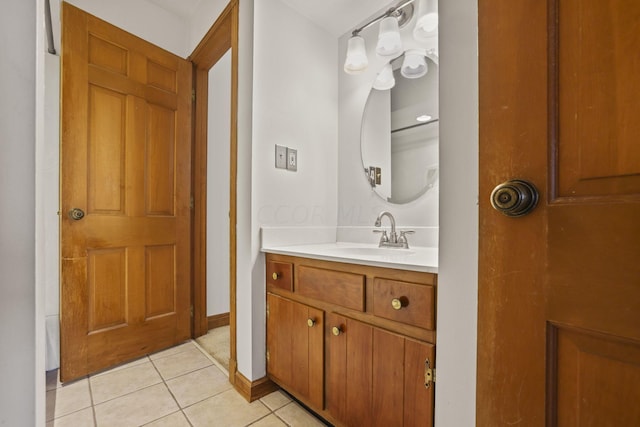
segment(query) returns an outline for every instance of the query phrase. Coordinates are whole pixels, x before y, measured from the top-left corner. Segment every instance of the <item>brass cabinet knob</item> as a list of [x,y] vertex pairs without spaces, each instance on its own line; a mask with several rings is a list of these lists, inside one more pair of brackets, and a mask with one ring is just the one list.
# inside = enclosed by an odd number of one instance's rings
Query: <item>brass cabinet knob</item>
[[337,326],[334,326],[332,329],[332,334],[335,336],[339,336],[342,332],[341,328]]
[[276,272],[275,271],[272,275],[272,279],[275,280],[277,280],[279,278],[279,274]]
[[391,303],[392,307],[396,310],[400,310],[403,306],[401,299],[395,298],[391,300]]
[[314,319],[310,318],[307,320],[307,324],[309,327],[313,327],[316,323],[316,321]]

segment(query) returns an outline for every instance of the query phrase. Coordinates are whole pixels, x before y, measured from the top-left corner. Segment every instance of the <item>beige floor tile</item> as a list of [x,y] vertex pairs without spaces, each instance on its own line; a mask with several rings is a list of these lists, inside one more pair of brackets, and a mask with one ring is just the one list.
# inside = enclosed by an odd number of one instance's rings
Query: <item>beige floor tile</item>
[[183,410],[194,427],[214,427],[218,426],[229,427],[244,427],[260,419],[269,413],[268,408],[258,400],[248,404],[236,391],[232,389],[193,405]]
[[157,420],[145,425],[144,427],[191,427],[185,416],[181,411],[179,411],[174,413]]
[[198,402],[232,388],[227,376],[223,373],[215,366],[211,366],[168,380],[167,384],[173,395],[183,409],[184,408]]
[[103,403],[95,406],[96,419],[98,427],[115,427],[138,426],[161,418],[179,410],[178,406],[166,387],[164,382],[126,395]]
[[272,414],[262,419],[261,419],[254,423],[249,426],[253,427],[287,427],[287,424],[286,424],[276,416]]
[[66,415],[91,406],[91,396],[89,390],[89,386],[88,379],[85,378],[46,392],[46,415],[47,421]]
[[190,343],[191,348],[168,356],[157,359],[153,359],[154,364],[162,376],[165,380],[170,379],[214,364],[196,347]]
[[47,421],[46,427],[95,427],[95,425],[93,413],[93,409],[90,407],[84,409],[48,422]]
[[152,363],[147,359],[145,363],[136,364],[126,368],[110,371],[94,377],[90,377],[90,382],[94,405],[104,402],[147,387],[156,384],[161,383],[162,379]]
[[145,356],[129,362],[127,362],[122,364],[97,373],[91,376],[96,377],[118,371],[149,362],[149,357]]
[[155,360],[180,353],[186,351],[193,349],[195,347],[191,341],[189,341],[184,343],[149,355],[150,360]]
[[285,421],[290,427],[308,427],[325,426],[325,424],[320,421],[295,402],[292,402],[275,412],[278,417]]
[[278,390],[260,399],[271,411],[275,411],[279,409],[292,401],[284,392]]

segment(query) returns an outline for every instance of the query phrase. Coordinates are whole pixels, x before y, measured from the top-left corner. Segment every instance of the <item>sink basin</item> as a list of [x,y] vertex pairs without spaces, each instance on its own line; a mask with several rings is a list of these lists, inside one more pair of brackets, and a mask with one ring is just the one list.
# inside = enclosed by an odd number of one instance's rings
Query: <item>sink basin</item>
[[414,254],[416,252],[409,249],[399,248],[371,247],[337,247],[332,249],[329,251],[344,256],[363,256],[402,257]]

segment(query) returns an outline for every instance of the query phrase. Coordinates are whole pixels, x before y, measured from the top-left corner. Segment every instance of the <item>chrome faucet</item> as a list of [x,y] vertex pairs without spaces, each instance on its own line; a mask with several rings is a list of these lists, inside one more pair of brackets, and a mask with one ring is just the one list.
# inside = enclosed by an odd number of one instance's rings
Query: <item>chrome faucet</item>
[[408,249],[408,242],[405,234],[413,233],[413,230],[401,231],[399,236],[397,235],[395,219],[391,213],[387,211],[382,211],[378,216],[375,222],[375,227],[381,227],[383,217],[387,216],[390,222],[391,228],[389,235],[388,236],[386,230],[374,230],[372,231],[382,233],[379,244],[379,247],[387,247],[404,248]]

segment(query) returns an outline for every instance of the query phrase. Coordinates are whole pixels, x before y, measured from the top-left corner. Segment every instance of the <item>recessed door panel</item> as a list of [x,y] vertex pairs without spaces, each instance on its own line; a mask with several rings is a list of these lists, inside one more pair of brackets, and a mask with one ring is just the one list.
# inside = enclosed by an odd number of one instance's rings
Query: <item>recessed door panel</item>
[[89,85],[88,145],[87,150],[88,209],[89,213],[99,213],[122,214],[124,210],[125,148],[126,104],[126,95],[94,85]]
[[176,262],[175,251],[175,245],[163,245],[159,246],[149,246],[145,248],[146,294],[145,302],[146,304],[146,318],[149,319],[157,316],[174,313],[176,309],[176,287],[175,266]]
[[127,261],[127,251],[123,248],[112,248],[114,249],[94,250],[88,250],[88,267],[89,311],[89,321],[88,330],[90,334],[100,330],[126,324],[127,320]]
[[175,163],[175,112],[159,105],[149,104],[147,110],[148,119],[145,156],[146,173],[145,180],[145,188],[146,210],[148,215],[163,215],[172,216],[174,211]]
[[640,388],[640,342],[622,340],[618,337],[581,330],[552,326],[556,342],[551,347],[557,351],[553,358],[556,365],[556,376],[549,379],[555,383],[552,388],[556,393],[553,403],[557,410],[557,423],[561,426],[583,425],[588,426],[628,426],[637,424],[640,419]]
[[609,196],[640,193],[640,161],[636,149],[640,132],[640,81],[634,77],[640,74],[640,61],[637,54],[640,44],[640,2],[617,0],[598,2],[579,0],[557,0],[558,19],[554,30],[558,39],[557,46],[560,59],[552,71],[557,80],[558,90],[557,144],[558,156],[557,179],[560,197],[597,196]]

